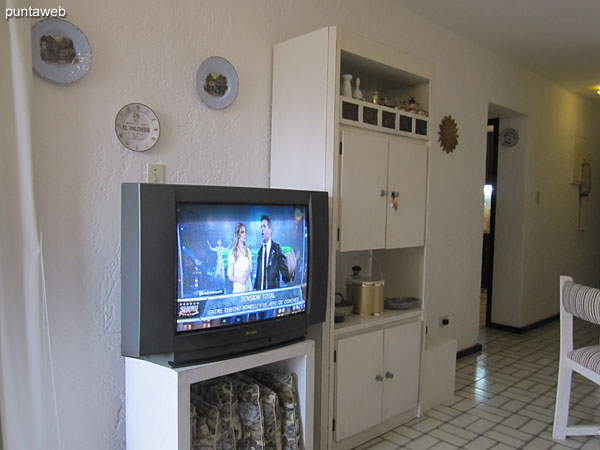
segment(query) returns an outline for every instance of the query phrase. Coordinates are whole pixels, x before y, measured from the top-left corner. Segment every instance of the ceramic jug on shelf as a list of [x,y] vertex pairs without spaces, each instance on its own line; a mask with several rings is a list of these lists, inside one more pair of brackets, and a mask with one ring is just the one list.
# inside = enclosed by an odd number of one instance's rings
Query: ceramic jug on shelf
[[352,75],[348,74],[343,74],[341,78],[342,78],[342,86],[341,95],[345,97],[352,98],[352,89],[351,85]]

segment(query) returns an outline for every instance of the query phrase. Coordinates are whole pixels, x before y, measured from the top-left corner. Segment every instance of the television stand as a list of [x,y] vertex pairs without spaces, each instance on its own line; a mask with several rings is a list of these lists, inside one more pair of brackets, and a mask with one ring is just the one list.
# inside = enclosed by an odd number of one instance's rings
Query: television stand
[[190,386],[195,383],[254,368],[266,368],[270,370],[282,372],[292,372],[297,383],[301,424],[301,449],[313,450],[314,349],[314,341],[306,340],[298,343],[235,358],[190,366],[174,368],[135,358],[125,358],[126,381],[126,445],[128,450],[155,448],[170,450],[190,448]]

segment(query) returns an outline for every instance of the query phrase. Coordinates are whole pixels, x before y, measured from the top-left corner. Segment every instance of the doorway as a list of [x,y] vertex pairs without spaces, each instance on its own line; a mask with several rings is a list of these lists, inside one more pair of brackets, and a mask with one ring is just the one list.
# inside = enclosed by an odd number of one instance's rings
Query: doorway
[[483,242],[482,251],[481,283],[480,306],[480,327],[490,325],[491,321],[493,290],[493,271],[494,251],[495,217],[497,182],[498,152],[499,119],[488,119],[486,147],[486,164],[484,192]]

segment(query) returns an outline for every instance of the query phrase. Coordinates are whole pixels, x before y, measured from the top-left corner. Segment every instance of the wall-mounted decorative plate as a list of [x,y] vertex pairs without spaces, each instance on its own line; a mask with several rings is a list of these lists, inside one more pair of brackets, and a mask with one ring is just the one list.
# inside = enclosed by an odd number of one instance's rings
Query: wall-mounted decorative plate
[[128,149],[138,152],[143,152],[148,150],[154,146],[158,140],[160,133],[160,124],[154,111],[145,105],[138,103],[131,103],[123,107],[118,113],[115,120],[115,132],[120,142]]
[[238,75],[233,66],[225,59],[221,57],[210,57],[201,64],[197,72],[196,79],[196,88],[201,100],[208,106],[215,109],[223,109],[232,104],[236,97],[238,92]]
[[507,128],[502,130],[500,134],[500,143],[505,147],[513,147],[518,143],[519,137],[518,133],[515,129],[511,128]]
[[63,84],[68,84],[78,80],[84,76],[90,68],[91,60],[91,50],[88,40],[82,31],[70,22],[60,19],[51,18],[40,21],[33,26],[31,32],[33,71],[42,78]]

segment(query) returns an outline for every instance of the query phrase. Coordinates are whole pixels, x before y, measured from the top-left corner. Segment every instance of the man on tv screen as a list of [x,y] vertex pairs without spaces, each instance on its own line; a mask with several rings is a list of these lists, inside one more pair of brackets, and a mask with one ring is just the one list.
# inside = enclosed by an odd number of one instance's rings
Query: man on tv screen
[[286,284],[294,279],[297,261],[293,249],[289,255],[289,263],[279,244],[272,240],[272,230],[270,218],[266,215],[261,216],[261,224],[262,246],[258,251],[257,266],[257,273],[254,286],[254,290],[259,290],[279,288],[280,284],[280,274]]

